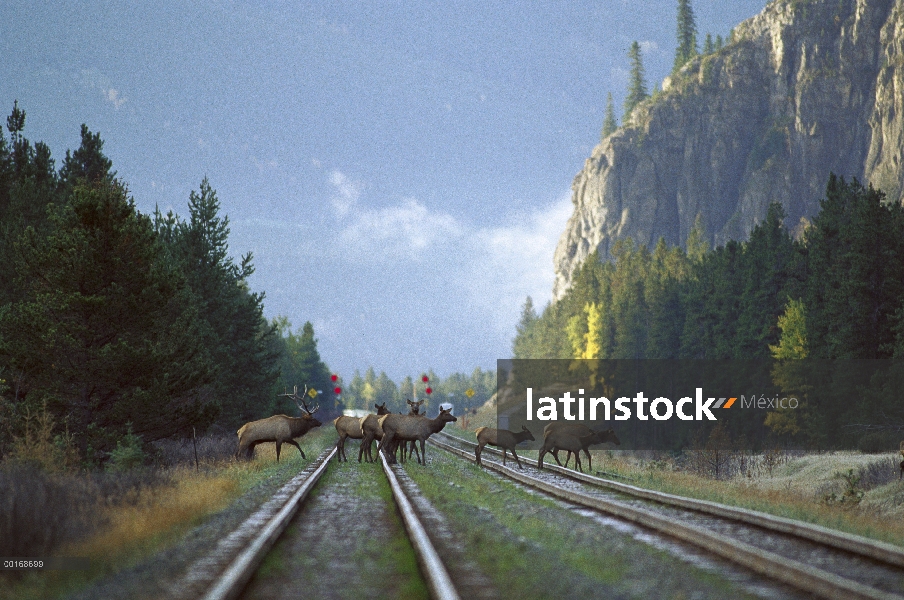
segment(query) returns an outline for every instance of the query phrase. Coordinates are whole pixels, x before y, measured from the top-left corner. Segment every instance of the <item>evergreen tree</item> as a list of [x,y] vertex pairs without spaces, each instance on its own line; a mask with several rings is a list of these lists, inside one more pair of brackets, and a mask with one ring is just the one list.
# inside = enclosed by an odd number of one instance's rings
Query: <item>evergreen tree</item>
[[532,298],[528,296],[522,308],[522,315],[516,327],[516,335],[513,341],[513,357],[518,359],[527,358],[533,358],[535,339],[534,327],[539,318],[534,308]]
[[47,237],[29,227],[19,240],[16,268],[24,294],[22,301],[10,305],[0,321],[0,336],[8,342],[5,362],[22,375],[16,401],[34,403],[46,400],[62,422],[65,417],[83,451],[94,450],[88,458],[101,458],[127,430],[127,423],[147,442],[192,430],[192,426],[206,427],[216,412],[208,388],[214,373],[202,337],[200,321],[182,275],[167,261],[148,217],[139,214],[122,186],[106,179],[88,185],[76,185],[67,203],[53,208]]
[[674,74],[692,58],[697,55],[696,28],[695,18],[690,4],[690,0],[678,0],[677,21],[677,40],[678,42],[673,69]]
[[102,152],[104,143],[99,134],[90,132],[85,124],[81,125],[81,143],[79,148],[71,153],[67,150],[60,174],[61,183],[67,191],[71,189],[80,182],[95,183],[101,181],[112,181],[117,174],[110,170],[113,162]]
[[819,358],[887,358],[893,356],[895,340],[894,316],[900,309],[904,295],[904,210],[900,205],[884,203],[884,193],[863,186],[854,179],[850,184],[832,174],[827,185],[826,197],[821,203],[821,208],[806,236],[806,256],[807,276],[804,297],[807,321],[806,326],[812,356]]
[[703,54],[706,55],[713,53],[715,50],[715,46],[711,34],[707,33],[704,44],[703,50]]
[[601,141],[617,130],[618,127],[614,113],[613,101],[611,93],[608,92],[604,120],[601,132]]
[[[294,388],[297,384],[302,390],[305,385],[311,390],[316,390],[325,394],[314,397],[315,403],[320,406],[323,414],[336,411],[332,390],[335,386],[331,383],[329,369],[322,361],[317,346],[313,326],[310,322],[306,322],[301,329],[295,333],[291,332],[291,325],[286,317],[281,317],[274,320],[273,326],[279,334],[275,341],[282,347],[271,350],[271,354],[279,356],[280,375],[276,388],[280,391]],[[276,396],[275,411],[293,414],[297,409],[292,401],[286,398]]]
[[723,39],[721,35],[717,35],[716,37],[715,46],[715,51],[717,52],[723,48],[724,44]]
[[645,79],[645,74],[640,46],[638,42],[634,41],[631,46],[628,55],[631,65],[629,79],[628,93],[624,103],[624,113],[623,122],[629,121],[631,114],[635,107],[645,99],[649,97],[646,86]]
[[737,327],[736,349],[739,358],[769,357],[769,346],[779,342],[779,333],[776,327],[776,322],[786,306],[787,288],[793,274],[797,256],[795,252],[793,241],[788,231],[783,227],[784,211],[780,204],[774,202],[768,209],[766,219],[754,228],[748,241],[744,246],[742,272],[744,290],[740,298],[740,311]]
[[216,393],[222,408],[219,421],[230,427],[264,416],[271,403],[270,399],[277,376],[273,339],[277,334],[274,326],[263,319],[263,295],[248,291],[247,278],[254,272],[251,253],[242,257],[240,264],[235,264],[228,253],[228,217],[219,217],[219,200],[206,178],[201,183],[199,192],[191,191],[189,199],[190,220],[184,222],[160,220],[158,211],[157,229],[167,238],[170,226],[174,227],[171,251],[173,258],[185,273],[206,328],[205,341],[213,356],[217,367]]

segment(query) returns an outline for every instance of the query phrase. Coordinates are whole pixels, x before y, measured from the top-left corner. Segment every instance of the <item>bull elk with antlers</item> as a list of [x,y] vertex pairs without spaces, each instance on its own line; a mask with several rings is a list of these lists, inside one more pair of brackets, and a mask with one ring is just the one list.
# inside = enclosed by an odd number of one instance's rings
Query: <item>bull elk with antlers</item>
[[309,409],[303,397],[308,393],[307,385],[301,397],[297,393],[297,386],[295,386],[292,394],[285,393],[279,396],[284,396],[294,399],[301,413],[301,417],[291,417],[284,415],[275,415],[268,418],[247,423],[237,431],[239,445],[236,453],[237,457],[243,454],[248,459],[252,458],[254,447],[260,443],[275,442],[277,461],[279,461],[281,446],[284,442],[295,446],[301,454],[302,458],[306,460],[306,456],[295,439],[304,435],[313,428],[323,424],[312,415],[320,408]]

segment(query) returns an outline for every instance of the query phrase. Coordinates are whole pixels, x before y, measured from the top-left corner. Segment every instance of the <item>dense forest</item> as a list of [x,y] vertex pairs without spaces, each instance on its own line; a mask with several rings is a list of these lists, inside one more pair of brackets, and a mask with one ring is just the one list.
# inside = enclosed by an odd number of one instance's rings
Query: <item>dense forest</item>
[[[263,294],[250,291],[247,280],[254,270],[250,253],[236,263],[228,252],[229,218],[221,215],[218,195],[206,178],[188,197],[188,216],[139,213],[125,183],[116,175],[99,134],[82,125],[80,148],[67,152],[58,170],[47,144],[30,142],[24,135],[25,113],[16,103],[7,121],[8,138],[0,131],[0,399],[0,456],[15,450],[39,415],[44,424],[51,422],[58,444],[74,448],[89,465],[103,460],[128,431],[146,443],[168,437],[198,434],[212,427],[231,432],[248,420],[297,408],[276,401],[286,385],[307,384],[316,389],[330,389],[330,371],[320,358],[311,323],[294,332],[285,317],[269,322],[263,317]],[[336,413],[335,395],[329,394],[317,399],[323,414]]]
[[[567,294],[538,314],[529,297],[525,303],[513,345],[514,358],[649,359],[770,359],[787,363],[795,359],[896,359],[904,357],[904,207],[886,202],[882,192],[853,180],[849,182],[833,174],[829,178],[820,212],[809,222],[797,223],[793,230],[785,225],[783,207],[774,203],[746,242],[733,241],[714,249],[707,248],[699,225],[692,230],[684,247],[669,247],[661,240],[652,251],[627,239],[618,243],[611,263],[593,255],[579,269]],[[862,438],[904,430],[904,411],[897,395],[904,377],[897,361],[889,361],[889,367],[867,383],[873,391],[868,402],[851,403],[842,396],[845,384],[837,383],[838,396],[832,401],[810,396],[789,384],[789,366],[774,376],[802,398],[803,408],[796,412],[776,410],[765,419],[775,435],[804,440],[818,446],[839,432]]]

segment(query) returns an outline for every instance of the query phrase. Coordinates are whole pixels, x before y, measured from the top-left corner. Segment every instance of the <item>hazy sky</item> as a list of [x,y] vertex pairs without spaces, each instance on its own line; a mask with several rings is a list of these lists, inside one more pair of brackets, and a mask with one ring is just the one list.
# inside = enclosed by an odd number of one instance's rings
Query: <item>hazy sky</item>
[[[613,94],[619,118],[628,76],[627,50],[633,40],[641,41],[649,88],[668,74],[674,57],[676,0],[564,2],[368,2],[364,3],[240,2],[14,2],[0,4],[0,110],[7,116],[16,98],[27,113],[25,136],[49,144],[60,167],[66,149],[78,147],[80,123],[101,134],[118,175],[127,182],[141,212],[171,209],[184,216],[189,192],[207,175],[231,221],[230,247],[235,256],[252,251],[257,271],[250,280],[253,290],[266,292],[266,316],[287,315],[295,329],[312,320],[323,360],[347,379],[371,365],[397,379],[432,368],[440,375],[495,367],[495,359],[508,357],[522,303],[529,294],[540,308],[551,298],[554,247],[571,211],[570,183],[599,139],[607,91]],[[731,27],[760,11],[765,0],[692,0],[701,41],[708,32],[726,37]]]

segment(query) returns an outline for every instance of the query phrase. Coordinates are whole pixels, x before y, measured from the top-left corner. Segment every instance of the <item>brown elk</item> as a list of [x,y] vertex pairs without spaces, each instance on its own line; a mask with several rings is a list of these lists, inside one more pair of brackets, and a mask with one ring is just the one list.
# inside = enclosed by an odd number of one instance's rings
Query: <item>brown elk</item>
[[[547,425],[544,429],[544,439],[549,436],[552,431],[566,431],[579,437],[591,436],[597,432],[582,424],[574,423],[553,422]],[[589,443],[581,448],[586,456],[588,461],[588,468],[592,471],[592,458],[588,449],[590,444],[607,443],[613,443],[620,446],[620,441],[612,428],[603,432],[599,432],[605,435],[588,438]],[[552,447],[551,452],[558,465],[562,466],[558,456],[559,447]],[[572,455],[572,451],[568,451],[564,467],[567,467]]]
[[547,452],[551,452],[553,448],[565,450],[574,453],[576,464],[579,471],[583,472],[580,459],[580,450],[585,450],[589,445],[613,441],[614,433],[611,429],[606,431],[598,431],[585,436],[578,435],[566,429],[555,429],[545,436],[543,445],[540,450],[537,464],[538,468],[543,469],[543,457]]
[[422,416],[402,415],[387,415],[379,418],[380,425],[383,431],[383,438],[380,445],[388,462],[395,463],[395,451],[399,442],[411,441],[416,440],[420,442],[420,451],[421,455],[418,462],[425,465],[425,441],[429,436],[442,430],[446,423],[458,421],[451,413],[451,409],[440,410],[437,417],[430,419]]
[[294,439],[303,436],[314,427],[318,427],[323,424],[312,416],[320,407],[310,410],[304,400],[304,396],[308,390],[305,385],[305,391],[300,397],[297,393],[297,385],[292,394],[285,393],[281,395],[292,398],[298,406],[303,416],[297,418],[284,415],[275,415],[268,418],[247,423],[237,431],[239,445],[235,455],[240,456],[244,453],[245,457],[249,459],[253,457],[253,451],[256,445],[267,442],[276,442],[277,463],[279,461],[281,446],[284,442],[295,446],[301,454],[302,458],[306,459],[304,452]]
[[[416,441],[411,441],[400,444],[401,452],[400,456],[402,462],[408,460],[413,453],[417,455],[418,463],[420,460],[420,454],[416,445]],[[408,415],[415,416],[422,416],[420,410],[424,401],[413,401],[405,399],[409,406],[409,411]],[[407,447],[407,455],[406,452],[406,445]]]
[[[372,445],[374,440],[382,441],[383,433],[379,420],[379,415],[388,414],[388,410],[387,413],[378,413],[378,415],[368,415],[361,419],[361,426],[363,434],[361,445],[359,449],[359,463],[363,454],[366,462],[373,462]],[[409,415],[415,415],[419,414],[420,407],[423,401],[415,402],[406,400],[410,408]]]
[[[334,421],[334,425],[337,431],[339,437],[337,443],[337,461],[348,461],[345,451],[345,442],[347,438],[356,439],[364,439],[364,434],[362,424],[366,417],[339,416]],[[385,401],[382,405],[378,404],[374,405],[377,410],[376,415],[366,415],[370,416],[382,415],[389,414]],[[359,462],[361,462],[361,453],[359,450]]]
[[523,468],[515,451],[515,446],[524,441],[535,441],[533,434],[524,425],[519,433],[507,430],[484,427],[479,428],[475,431],[478,442],[478,446],[475,451],[477,465],[481,465],[481,456],[483,448],[487,444],[493,446],[498,447],[503,449],[503,465],[506,465],[506,452],[511,451],[519,467]]

